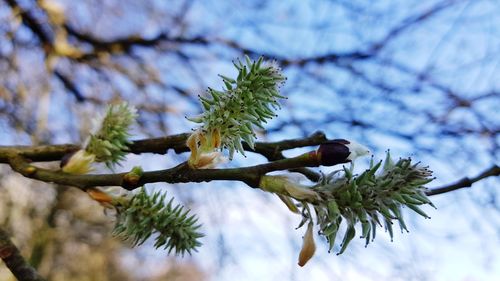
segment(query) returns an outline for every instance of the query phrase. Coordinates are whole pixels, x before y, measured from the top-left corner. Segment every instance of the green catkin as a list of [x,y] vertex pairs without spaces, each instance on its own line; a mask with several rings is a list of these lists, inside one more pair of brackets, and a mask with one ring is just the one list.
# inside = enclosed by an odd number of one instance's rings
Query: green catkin
[[109,168],[116,164],[117,164],[125,158],[127,148],[130,143],[129,139],[130,135],[130,128],[135,121],[136,116],[137,116],[135,108],[128,105],[128,104],[124,102],[116,105],[110,105],[107,110],[105,115],[96,131],[91,134],[85,145],[85,151],[90,154],[95,155],[96,162],[104,162]]
[[162,247],[168,251],[168,253],[173,252],[177,255],[182,255],[196,251],[201,244],[199,240],[204,235],[199,232],[200,225],[197,222],[198,220],[195,215],[189,215],[190,210],[185,210],[183,206],[173,204],[173,198],[166,203],[166,194],[155,193],[152,195],[148,195],[143,187],[137,194],[127,200],[119,199],[114,205],[117,211],[117,219],[113,233],[124,240],[130,242],[134,246],[143,244],[150,236],[156,235],[154,247],[158,248]]
[[[425,194],[426,188],[422,185],[432,181],[432,172],[426,168],[415,164],[411,165],[411,159],[399,159],[396,163],[391,159],[389,153],[384,164],[371,162],[370,168],[357,176],[352,174],[352,170],[345,167],[341,172],[337,171],[324,177],[318,184],[311,188],[319,194],[321,199],[317,202],[307,204],[313,204],[320,230],[319,234],[325,236],[329,244],[329,250],[333,249],[337,233],[340,228],[340,221],[346,222],[346,230],[338,254],[343,253],[353,238],[356,231],[355,226],[361,223],[361,238],[365,239],[365,245],[375,238],[377,226],[384,227],[392,240],[394,235],[393,228],[394,221],[398,222],[401,232],[408,231],[407,226],[404,221],[401,209],[406,207],[425,218],[430,218],[419,206],[427,204],[434,206]],[[311,219],[306,217],[305,221]]]
[[227,148],[231,159],[235,151],[245,154],[240,142],[245,141],[252,149],[256,135],[253,127],[263,128],[263,124],[276,116],[273,109],[281,108],[277,100],[285,98],[279,94],[278,90],[285,79],[280,70],[274,63],[265,63],[262,57],[253,62],[249,57],[245,56],[245,64],[238,60],[233,63],[238,71],[238,75],[236,79],[220,75],[225,85],[225,90],[219,91],[208,87],[206,97],[198,96],[204,110],[203,115],[187,119],[202,124],[198,131],[210,133],[216,128],[220,134],[220,147],[203,148],[199,151],[208,152],[222,148]]

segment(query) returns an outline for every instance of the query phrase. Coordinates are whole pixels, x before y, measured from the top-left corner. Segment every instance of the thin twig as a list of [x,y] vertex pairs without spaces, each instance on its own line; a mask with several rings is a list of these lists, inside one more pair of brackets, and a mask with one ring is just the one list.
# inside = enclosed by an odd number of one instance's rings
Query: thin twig
[[500,176],[500,167],[497,165],[493,165],[493,166],[479,174],[478,176],[471,178],[465,177],[461,179],[455,183],[448,185],[440,187],[430,189],[426,194],[429,196],[441,194],[457,190],[463,188],[467,188],[471,187],[474,183],[479,181],[488,177],[496,176]]

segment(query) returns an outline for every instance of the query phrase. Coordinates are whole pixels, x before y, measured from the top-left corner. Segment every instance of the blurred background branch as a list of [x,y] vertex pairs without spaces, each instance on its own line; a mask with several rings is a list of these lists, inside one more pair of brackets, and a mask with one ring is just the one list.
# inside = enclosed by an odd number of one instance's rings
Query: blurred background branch
[[21,255],[20,251],[18,249],[10,239],[8,234],[4,229],[0,228],[0,257],[5,264],[18,280],[29,281],[41,281],[45,280],[38,273]]

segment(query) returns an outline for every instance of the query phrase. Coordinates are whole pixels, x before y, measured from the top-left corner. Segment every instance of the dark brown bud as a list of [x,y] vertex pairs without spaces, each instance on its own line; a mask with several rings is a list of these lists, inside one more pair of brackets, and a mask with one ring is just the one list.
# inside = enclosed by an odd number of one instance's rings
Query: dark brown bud
[[349,141],[342,139],[335,139],[321,144],[317,151],[317,154],[321,165],[326,166],[331,166],[343,163],[347,163],[352,161],[348,158],[351,152],[348,146],[350,143]]
[[70,159],[77,151],[73,151],[73,152],[68,153],[63,156],[60,162],[60,168],[63,168],[68,163]]

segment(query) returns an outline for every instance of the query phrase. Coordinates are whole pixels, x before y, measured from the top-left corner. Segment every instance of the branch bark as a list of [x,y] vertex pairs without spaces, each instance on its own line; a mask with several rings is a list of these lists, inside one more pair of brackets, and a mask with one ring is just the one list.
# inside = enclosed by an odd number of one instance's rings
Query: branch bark
[[258,188],[260,177],[265,174],[274,171],[285,170],[306,167],[318,167],[319,163],[315,153],[307,153],[296,157],[279,160],[259,165],[238,168],[222,169],[191,169],[186,162],[180,164],[172,168],[161,170],[143,172],[139,180],[133,181],[128,180],[127,173],[105,174],[94,174],[76,175],[64,173],[61,171],[54,171],[33,166],[26,159],[19,155],[13,154],[9,155],[9,163],[13,170],[21,174],[26,177],[46,182],[77,187],[83,190],[93,187],[100,186],[121,186],[128,190],[132,190],[148,183],[162,182],[173,183],[200,182],[206,182],[216,180],[222,180],[241,181],[254,188]]
[[[72,144],[33,146],[0,146],[0,163],[8,163],[13,170],[29,178],[52,183],[77,187],[83,190],[91,187],[102,186],[122,186],[130,191],[147,183],[162,182],[172,183],[199,182],[217,180],[226,180],[241,181],[254,188],[258,187],[260,177],[269,172],[288,169],[304,173],[307,177],[320,177],[314,172],[304,167],[317,167],[319,164],[314,154],[305,154],[292,158],[285,158],[281,151],[295,148],[318,145],[328,140],[322,132],[317,132],[308,137],[299,139],[292,139],[269,143],[257,142],[253,150],[244,143],[245,150],[261,154],[272,162],[259,165],[228,169],[213,169],[193,170],[185,162],[169,169],[144,172],[138,181],[130,182],[127,173],[74,175],[33,166],[30,162],[56,161],[60,160],[67,154],[79,150],[80,146]],[[190,133],[185,133],[165,137],[139,140],[133,142],[129,148],[129,152],[137,154],[148,153],[166,154],[171,148],[177,153],[189,151],[185,143]]]
[[429,196],[441,194],[453,191],[464,188],[469,188],[475,183],[479,181],[488,177],[500,176],[500,167],[497,165],[493,165],[493,166],[479,174],[478,176],[471,178],[465,177],[456,182],[452,184],[440,187],[434,188],[427,192],[428,197]]
[[[9,163],[9,153],[18,155],[36,162],[58,161],[64,156],[81,148],[79,145],[71,144],[62,144],[58,145],[24,146],[0,146],[0,163]],[[319,145],[328,140],[323,132],[317,132],[306,138],[284,140],[277,142],[256,142],[253,150],[244,142],[243,146],[246,151],[258,153],[269,159],[278,160],[283,158],[280,153],[285,150],[303,147]],[[179,134],[156,138],[145,139],[133,141],[129,148],[129,153],[140,154],[145,153],[166,154],[172,148],[177,154],[190,151],[186,145],[186,141],[190,134],[188,133]]]
[[[282,151],[296,148],[319,145],[329,140],[322,132],[317,132],[306,138],[284,140],[277,142],[257,142],[253,150],[244,143],[244,150],[260,154],[267,158],[270,162],[259,165],[227,169],[207,169],[199,170],[191,169],[185,162],[172,168],[145,172],[138,181],[130,182],[126,173],[73,175],[57,171],[49,170],[33,166],[30,162],[58,161],[67,154],[80,149],[80,145],[70,144],[34,146],[0,146],[0,163],[8,163],[13,170],[29,178],[42,181],[77,187],[83,190],[91,187],[102,186],[122,186],[130,191],[147,183],[161,182],[174,183],[199,182],[206,182],[216,180],[228,180],[244,182],[251,187],[256,188],[262,175],[273,171],[288,170],[302,173],[314,182],[320,178],[318,173],[305,167],[318,167],[319,164],[314,154],[305,154],[292,158],[284,158]],[[136,154],[147,153],[166,154],[171,148],[176,153],[181,153],[189,151],[185,143],[189,133],[133,141],[129,148],[129,152]],[[500,175],[500,168],[496,164],[474,178],[464,178],[453,184],[431,189],[426,193],[430,196],[440,194],[471,186],[476,182],[488,177]]]
[[45,281],[45,279],[39,275],[35,268],[32,267],[22,256],[19,250],[11,240],[8,234],[4,229],[0,228],[0,257],[15,277],[20,281]]

